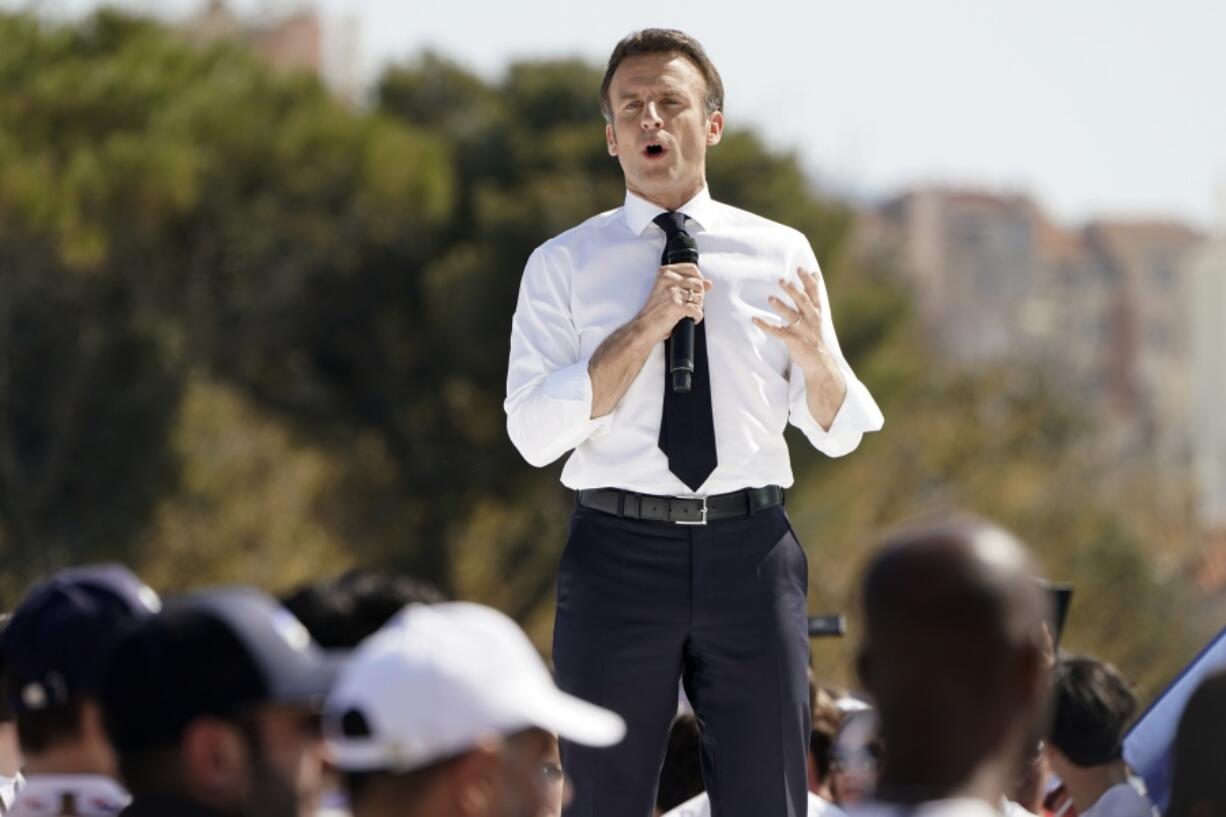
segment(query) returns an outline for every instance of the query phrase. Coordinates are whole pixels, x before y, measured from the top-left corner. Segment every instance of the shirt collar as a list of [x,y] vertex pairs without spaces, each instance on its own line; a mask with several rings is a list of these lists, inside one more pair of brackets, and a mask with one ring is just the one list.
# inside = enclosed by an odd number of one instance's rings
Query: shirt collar
[[[627,225],[635,235],[641,235],[653,221],[655,217],[666,210],[627,190],[623,212]],[[708,188],[705,184],[697,194],[678,209],[696,223],[698,229],[712,229],[716,216],[716,205],[710,195]]]
[[119,806],[126,804],[130,798],[125,789],[116,781],[108,776],[96,774],[40,774],[21,779],[19,790],[22,795],[30,795],[43,796],[65,790],[74,790],[87,793],[91,795],[115,800]]

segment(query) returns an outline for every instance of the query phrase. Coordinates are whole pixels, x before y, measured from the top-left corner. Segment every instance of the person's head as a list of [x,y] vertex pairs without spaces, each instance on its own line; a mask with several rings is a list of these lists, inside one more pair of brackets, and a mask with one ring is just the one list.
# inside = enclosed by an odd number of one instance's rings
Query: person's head
[[4,697],[15,718],[20,745],[30,773],[70,773],[115,775],[115,758],[105,734],[97,698],[104,664],[112,646],[125,629],[154,614],[161,604],[155,592],[124,567],[112,564],[65,569],[33,586],[14,611],[0,641],[4,665]]
[[1111,665],[1091,657],[1076,656],[1062,658],[1052,671],[1052,692],[1053,714],[1046,741],[1047,751],[1053,772],[1066,781],[1083,769],[1103,766],[1121,761],[1125,730],[1136,708],[1136,699],[1124,677]]
[[701,765],[701,737],[696,718],[691,714],[682,714],[675,719],[670,729],[664,761],[660,773],[656,802],[657,811],[663,814],[703,792],[705,788]]
[[872,796],[876,788],[883,755],[882,743],[879,732],[879,721],[875,710],[851,699],[844,702],[849,706],[842,714],[837,731],[830,747],[829,786],[832,800],[842,807]]
[[612,745],[623,737],[625,726],[618,716],[558,691],[543,661],[518,626],[496,610],[469,603],[410,606],[356,650],[329,697],[324,719],[330,762],[343,774],[354,817],[408,817],[425,814],[464,817],[540,817],[550,790],[545,761],[554,753],[551,732],[573,742],[596,746]]
[[698,41],[680,31],[665,29],[647,29],[632,33],[619,42],[611,54],[600,90],[601,105],[606,121],[606,140],[609,153],[620,161],[628,190],[671,210],[691,198],[705,184],[706,150],[720,142],[723,130],[723,84],[718,72]]
[[940,797],[962,792],[996,801],[1011,785],[1044,709],[1048,680],[1044,656],[1043,625],[1048,615],[1047,601],[1036,580],[1029,554],[1015,537],[998,527],[969,517],[912,526],[888,536],[871,559],[860,586],[866,625],[857,663],[862,682],[876,701],[887,758],[878,795],[889,798]]
[[1222,758],[1226,756],[1226,687],[1226,670],[1208,676],[1202,681],[1189,699],[1181,716],[1173,744],[1169,806],[1165,813],[1166,817],[1226,817],[1226,776],[1222,772]]
[[409,604],[431,604],[445,601],[443,594],[430,584],[403,575],[362,568],[356,568],[336,577],[307,584],[296,589],[282,599],[284,606],[300,620],[318,644],[326,649],[353,649]]
[[808,787],[811,792],[829,799],[833,796],[829,788],[831,773],[832,751],[842,720],[842,714],[833,695],[818,684],[810,677],[810,705],[812,716],[808,756]]
[[318,713],[336,670],[337,661],[323,653],[293,616],[265,594],[242,587],[197,593],[170,603],[165,611],[141,624],[116,645],[100,693],[107,730],[118,753],[121,777],[135,799],[164,796],[186,799],[235,817],[304,817],[315,812],[322,767],[322,741],[318,727]]

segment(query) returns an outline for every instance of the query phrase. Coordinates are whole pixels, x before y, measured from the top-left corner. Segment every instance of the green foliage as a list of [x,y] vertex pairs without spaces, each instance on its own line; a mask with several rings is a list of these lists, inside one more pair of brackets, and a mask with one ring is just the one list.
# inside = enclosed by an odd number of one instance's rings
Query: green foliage
[[[388,70],[378,84],[376,110],[358,113],[333,100],[313,77],[275,74],[236,46],[193,47],[153,23],[104,11],[76,25],[50,26],[23,15],[0,14],[0,555],[0,601],[7,603],[32,576],[68,562],[123,557],[164,588],[243,580],[276,589],[362,561],[408,570],[466,597],[493,602],[527,623],[543,644],[549,629],[553,579],[570,500],[557,482],[557,469],[525,466],[506,438],[502,408],[510,321],[524,261],[543,240],[621,202],[625,191],[617,162],[606,154],[597,100],[600,70],[575,61],[519,62],[492,83],[433,53]],[[798,482],[789,507],[811,554],[815,609],[844,609],[865,549],[882,527],[917,511],[961,506],[1000,518],[1034,541],[1052,576],[1079,584],[1070,638],[1117,661],[1150,685],[1183,656],[1189,633],[1157,613],[1182,595],[1174,579],[1157,581],[1137,523],[1098,492],[1090,428],[1042,379],[1018,367],[978,373],[948,371],[930,354],[888,269],[871,269],[850,255],[851,209],[815,196],[794,155],[770,151],[754,133],[733,128],[710,156],[709,179],[716,197],[805,231],[823,264],[844,350],[884,408],[888,425],[846,460],[830,461],[793,439]],[[839,677],[846,662],[820,648],[822,672]]]

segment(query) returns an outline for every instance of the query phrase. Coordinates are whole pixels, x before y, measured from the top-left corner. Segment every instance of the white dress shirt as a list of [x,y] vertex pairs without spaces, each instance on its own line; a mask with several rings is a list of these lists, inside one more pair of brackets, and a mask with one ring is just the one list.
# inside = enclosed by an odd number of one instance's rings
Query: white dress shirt
[[[705,791],[667,812],[662,817],[711,817],[711,807],[708,793]],[[806,817],[848,817],[844,811],[832,803],[811,792],[807,792]]]
[[[694,493],[669,470],[666,457],[658,447],[666,367],[662,342],[654,350],[612,413],[592,420],[592,387],[587,365],[599,345],[640,311],[655,281],[666,236],[651,219],[665,210],[628,192],[624,206],[594,217],[538,247],[527,262],[513,321],[505,411],[511,440],[529,463],[542,467],[574,449],[563,470],[562,483],[573,489],[612,487],[650,494],[688,496]],[[802,430],[814,446],[833,458],[856,449],[864,433],[882,428],[883,414],[841,354],[824,285],[820,287],[824,339],[846,381],[847,396],[828,430],[823,430],[808,411],[805,378],[793,365],[785,344],[754,326],[752,316],[781,321],[767,300],[772,295],[788,300],[779,283],[780,277],[799,283],[797,268],[819,269],[808,240],[798,231],[715,201],[705,188],[679,210],[691,218],[686,228],[697,241],[701,274],[715,283],[703,299],[718,466],[697,493],[707,495],[774,484],[789,487],[794,480],[783,432],[788,421]]]

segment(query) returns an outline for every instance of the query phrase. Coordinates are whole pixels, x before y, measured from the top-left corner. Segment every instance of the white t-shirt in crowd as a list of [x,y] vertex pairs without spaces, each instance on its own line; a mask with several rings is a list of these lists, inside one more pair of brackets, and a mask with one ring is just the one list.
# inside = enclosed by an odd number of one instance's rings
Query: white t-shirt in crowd
[[6,814],[13,804],[15,800],[17,793],[24,785],[24,779],[19,771],[15,776],[11,777],[4,775],[0,775],[0,814]]
[[113,779],[100,775],[35,775],[26,779],[7,817],[58,817],[62,815],[73,815],[77,817],[114,817],[131,801],[128,793]]
[[[704,792],[685,802],[666,813],[663,817],[710,817],[711,813],[710,801],[707,793]],[[837,806],[809,791],[807,805],[806,817],[847,817],[846,813]]]
[[1148,797],[1142,782],[1135,778],[1130,778],[1128,782],[1116,784],[1103,793],[1093,806],[1081,813],[1081,817],[1159,817],[1158,811]]
[[906,805],[873,800],[864,800],[845,807],[849,817],[1002,817],[1002,811],[981,799],[971,798],[949,798],[951,799],[929,801],[914,805]]

